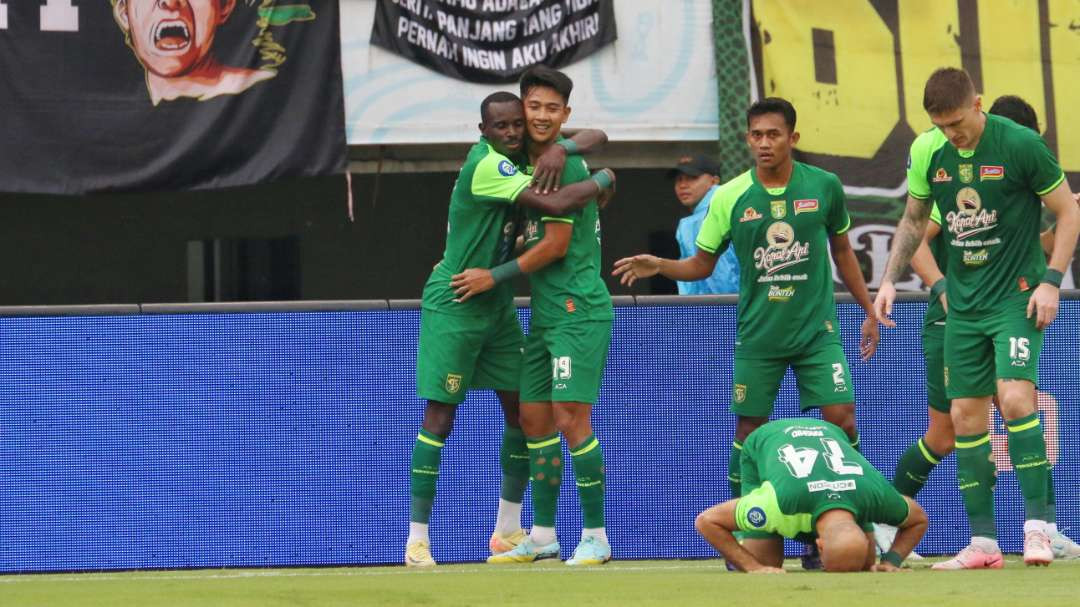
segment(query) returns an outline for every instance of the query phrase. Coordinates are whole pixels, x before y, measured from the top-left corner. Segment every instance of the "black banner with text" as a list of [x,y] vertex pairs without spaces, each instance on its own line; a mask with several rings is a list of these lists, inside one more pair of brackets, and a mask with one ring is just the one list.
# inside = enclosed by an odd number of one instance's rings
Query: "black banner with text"
[[451,77],[478,83],[508,83],[516,81],[525,70],[536,64],[561,67],[582,59],[616,39],[613,0],[385,0],[377,3],[371,43]]
[[76,194],[105,191],[166,190],[238,186],[280,178],[344,172],[346,153],[338,3],[333,0],[118,0],[73,3],[69,0],[41,0],[0,3],[0,178],[1,191]]

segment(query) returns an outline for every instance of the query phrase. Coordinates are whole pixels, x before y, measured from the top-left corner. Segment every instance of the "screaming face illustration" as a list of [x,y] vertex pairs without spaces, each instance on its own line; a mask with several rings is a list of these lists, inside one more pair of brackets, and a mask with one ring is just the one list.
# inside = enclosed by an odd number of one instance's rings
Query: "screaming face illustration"
[[217,29],[227,21],[236,7],[236,0],[112,0],[115,20],[124,32],[127,43],[146,71],[147,84],[153,104],[182,97],[191,97],[202,100],[222,95],[240,93],[257,83],[274,77],[277,73],[271,70],[226,66],[218,62],[212,51]]

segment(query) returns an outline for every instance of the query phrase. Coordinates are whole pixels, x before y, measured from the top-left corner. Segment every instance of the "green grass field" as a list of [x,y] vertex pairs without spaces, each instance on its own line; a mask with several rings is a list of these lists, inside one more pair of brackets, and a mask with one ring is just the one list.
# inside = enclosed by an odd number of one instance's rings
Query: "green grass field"
[[725,572],[721,561],[624,561],[593,569],[573,570],[555,561],[528,566],[442,565],[433,570],[417,571],[396,567],[259,570],[215,570],[0,576],[0,604],[5,607],[38,606],[261,606],[529,606],[590,606],[778,605],[812,607],[836,605],[864,605],[872,607],[929,605],[962,606],[1018,605],[1035,601],[1047,605],[1076,604],[1080,583],[1080,561],[1056,562],[1049,568],[1027,569],[1017,556],[1009,556],[1004,571],[932,572],[924,560],[908,572],[892,574],[831,574],[803,572],[790,560],[787,575],[755,576]]

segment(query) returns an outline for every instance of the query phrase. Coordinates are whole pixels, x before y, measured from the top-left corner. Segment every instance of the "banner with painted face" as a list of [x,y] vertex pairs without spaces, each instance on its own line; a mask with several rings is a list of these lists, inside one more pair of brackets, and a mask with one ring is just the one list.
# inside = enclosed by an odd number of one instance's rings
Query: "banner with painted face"
[[0,167],[0,191],[75,194],[106,191],[134,191],[229,187],[283,178],[344,172],[346,155],[338,5],[334,0],[113,0],[73,4],[70,0],[40,0],[36,2],[0,2]]
[[[854,248],[866,250],[872,288],[881,280],[890,235],[900,216],[907,191],[905,167],[909,148],[916,135],[933,126],[922,104],[924,84],[933,70],[943,66],[963,67],[971,75],[986,112],[1001,95],[1018,95],[1034,108],[1043,137],[1056,154],[1074,190],[1080,187],[1080,106],[1076,101],[1080,84],[1075,75],[1080,69],[1080,4],[1072,0],[1047,0],[1043,2],[999,2],[995,0],[852,0],[843,2],[811,3],[781,0],[744,0],[750,5],[747,43],[754,62],[752,74],[758,97],[777,96],[790,100],[798,111],[798,158],[836,173],[845,185],[857,226],[852,232]],[[1080,266],[1075,260],[1072,272],[1062,286],[1072,287]],[[904,286],[916,288],[921,284],[912,273]],[[856,242],[856,231],[865,239]]]

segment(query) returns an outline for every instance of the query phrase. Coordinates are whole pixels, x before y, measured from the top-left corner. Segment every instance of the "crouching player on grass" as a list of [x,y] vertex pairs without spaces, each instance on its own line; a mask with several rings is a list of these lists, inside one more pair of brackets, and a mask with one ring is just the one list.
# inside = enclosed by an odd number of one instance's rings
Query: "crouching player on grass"
[[[766,423],[748,436],[741,452],[742,496],[709,508],[697,516],[695,527],[738,570],[751,573],[783,573],[783,537],[817,544],[824,569],[831,572],[896,571],[928,529],[927,515],[913,499],[901,495],[877,470],[850,445],[846,434],[838,427],[827,422],[803,418],[789,418]],[[894,524],[899,530],[891,547],[876,565],[872,523]],[[771,532],[772,538],[746,538],[741,545],[733,536],[736,531]]]

